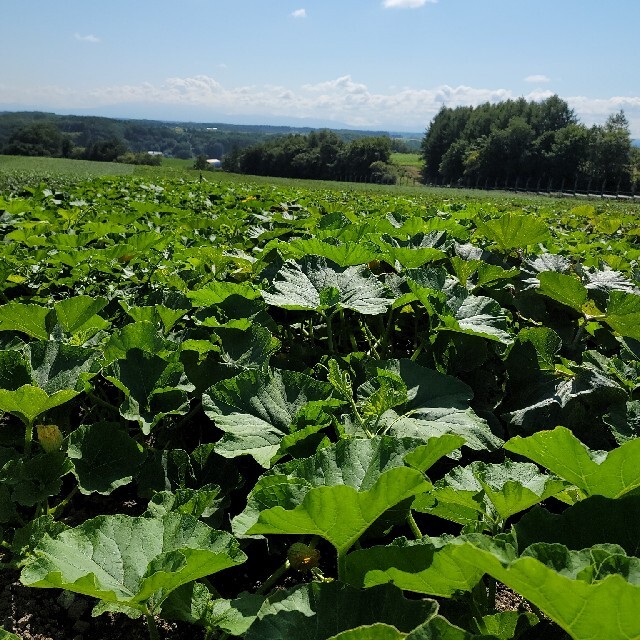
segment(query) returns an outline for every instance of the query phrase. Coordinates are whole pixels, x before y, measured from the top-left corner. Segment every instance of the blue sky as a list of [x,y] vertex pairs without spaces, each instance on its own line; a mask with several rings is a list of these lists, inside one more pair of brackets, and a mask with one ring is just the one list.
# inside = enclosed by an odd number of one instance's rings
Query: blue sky
[[640,138],[640,1],[634,0],[337,0],[112,0],[103,3],[96,0],[1,0],[3,30],[0,47],[0,109],[38,108],[63,113],[83,113],[182,120],[295,124],[329,122],[370,129],[423,131],[443,103],[452,106],[513,98],[541,99],[555,93],[568,101],[584,124],[602,123],[610,113],[625,109],[634,137]]

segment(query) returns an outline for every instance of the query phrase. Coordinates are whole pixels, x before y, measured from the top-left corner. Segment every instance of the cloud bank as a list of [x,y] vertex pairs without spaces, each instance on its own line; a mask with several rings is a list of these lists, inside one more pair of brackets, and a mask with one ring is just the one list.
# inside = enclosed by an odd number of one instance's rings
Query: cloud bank
[[[172,77],[159,84],[148,83],[99,87],[83,91],[54,86],[36,88],[26,91],[0,86],[0,104],[25,105],[58,110],[91,109],[121,105],[137,105],[141,107],[162,107],[179,119],[180,109],[189,108],[207,116],[202,119],[211,121],[233,114],[237,116],[321,119],[344,123],[354,128],[423,131],[442,106],[452,107],[496,102],[521,97],[518,93],[506,88],[484,88],[444,85],[431,88],[406,88],[391,92],[375,92],[348,75],[323,82],[293,87],[271,85],[226,87],[210,76],[201,75],[192,77]],[[576,112],[580,120],[587,125],[604,122],[608,115],[623,108],[629,120],[633,137],[640,138],[640,96],[589,97],[585,96],[562,96]],[[524,96],[527,100],[542,100],[554,94],[549,90],[535,89]]]
[[295,10],[291,13],[291,17],[298,18],[306,18],[307,16],[306,10],[303,8]]

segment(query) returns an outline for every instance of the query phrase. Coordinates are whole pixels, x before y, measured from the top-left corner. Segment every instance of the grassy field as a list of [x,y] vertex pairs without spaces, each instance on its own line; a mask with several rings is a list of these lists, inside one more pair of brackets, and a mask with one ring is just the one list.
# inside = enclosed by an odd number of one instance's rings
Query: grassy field
[[40,173],[44,176],[50,175],[83,176],[89,177],[111,175],[133,175],[135,166],[130,165],[58,158],[11,156],[0,155],[0,172],[5,174],[11,172]]
[[414,153],[391,153],[391,163],[404,167],[410,167],[421,168],[423,164],[423,160],[420,154]]

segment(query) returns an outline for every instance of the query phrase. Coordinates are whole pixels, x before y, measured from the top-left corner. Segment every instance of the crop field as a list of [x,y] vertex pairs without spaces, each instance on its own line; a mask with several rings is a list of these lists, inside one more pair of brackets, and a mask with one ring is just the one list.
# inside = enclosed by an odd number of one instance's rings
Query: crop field
[[[0,639],[92,637],[278,640],[381,640],[640,639],[640,220],[634,203],[533,199],[452,191],[253,181],[174,168],[121,176],[79,172],[36,181],[28,168],[15,167],[1,179],[0,198],[0,623]],[[43,616],[55,609],[56,626]]]

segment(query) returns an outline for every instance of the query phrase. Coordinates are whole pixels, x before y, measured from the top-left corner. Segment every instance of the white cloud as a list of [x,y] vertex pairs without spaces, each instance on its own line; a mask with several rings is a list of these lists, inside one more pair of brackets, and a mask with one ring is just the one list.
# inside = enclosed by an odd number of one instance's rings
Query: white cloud
[[530,75],[524,78],[524,81],[528,83],[536,83],[538,84],[551,82],[551,79],[545,75],[541,74],[533,74],[535,75]]
[[315,92],[342,91],[349,94],[360,93],[365,93],[368,91],[366,85],[359,83],[355,83],[349,74],[336,79],[316,84],[311,84],[303,85],[302,89],[306,91]]
[[383,8],[418,8],[423,6],[428,3],[436,4],[437,0],[383,0]]
[[[146,107],[166,107],[167,112],[180,113],[181,108],[196,107],[211,114],[211,118],[223,118],[227,114],[255,118],[257,124],[261,117],[304,118],[331,120],[362,128],[423,131],[442,106],[452,107],[496,102],[521,97],[518,93],[506,88],[486,88],[446,85],[424,88],[413,87],[375,92],[347,75],[329,81],[299,86],[254,85],[228,87],[211,77],[202,75],[191,77],[172,77],[159,84],[116,85],[83,90],[76,90],[54,86],[34,88],[28,91],[4,85],[2,92],[2,103],[49,109],[95,109],[117,105],[139,105],[138,112]],[[564,97],[582,122],[588,125],[604,122],[609,115],[623,108],[631,126],[632,137],[640,138],[640,95],[623,97],[595,98],[583,96]],[[551,90],[535,89],[523,97],[528,100],[542,100],[554,94]]]
[[302,8],[300,9],[294,10],[291,14],[292,17],[297,18],[306,18],[307,16],[306,9]]
[[74,33],[74,38],[79,41],[90,43],[98,43],[102,40],[99,38],[92,34],[86,35],[82,35],[78,33]]

